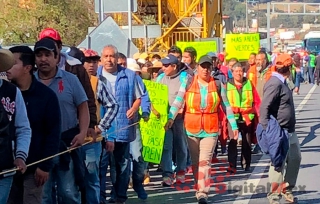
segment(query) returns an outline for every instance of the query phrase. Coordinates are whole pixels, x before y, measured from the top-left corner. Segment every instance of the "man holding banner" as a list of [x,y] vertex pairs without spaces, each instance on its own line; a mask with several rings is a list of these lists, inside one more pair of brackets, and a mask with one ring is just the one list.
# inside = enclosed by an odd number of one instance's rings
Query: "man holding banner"
[[[173,183],[174,174],[172,168],[172,158],[173,148],[175,149],[176,157],[177,168],[176,183],[185,183],[185,172],[187,164],[187,143],[183,121],[183,112],[181,108],[179,112],[171,128],[169,128],[166,132],[162,157],[161,166],[163,170],[163,181],[162,185],[169,188]],[[160,74],[157,79],[157,82],[168,86],[169,94],[169,106],[173,106],[172,105],[177,96],[177,94],[181,86],[185,86],[187,82],[190,77],[187,72],[182,70],[179,66],[180,62],[179,62],[178,58],[171,54],[170,54],[162,60],[164,73]]]

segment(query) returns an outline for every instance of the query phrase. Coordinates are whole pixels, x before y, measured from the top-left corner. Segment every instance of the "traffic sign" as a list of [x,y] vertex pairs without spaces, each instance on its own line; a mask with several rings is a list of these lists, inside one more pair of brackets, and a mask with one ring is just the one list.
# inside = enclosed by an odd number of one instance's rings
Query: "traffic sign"
[[[136,26],[132,26],[132,38],[157,38],[161,36],[161,26],[159,25],[134,25]],[[128,26],[121,26],[123,32],[128,36],[129,30]]]
[[80,47],[89,48],[97,51],[100,55],[104,46],[111,44],[117,47],[118,51],[124,54],[128,57],[131,57],[140,50],[133,44],[131,40],[129,40],[127,35],[124,33],[113,19],[113,18],[109,16],[97,27],[90,33],[88,35],[86,39],[77,46]]
[[[102,0],[103,8],[104,9],[102,9],[104,13],[115,13],[128,12],[128,0]],[[137,12],[137,0],[131,0],[131,11],[133,12]],[[94,3],[95,7],[95,11],[96,13],[100,13],[99,10],[99,5],[101,0],[95,0]]]

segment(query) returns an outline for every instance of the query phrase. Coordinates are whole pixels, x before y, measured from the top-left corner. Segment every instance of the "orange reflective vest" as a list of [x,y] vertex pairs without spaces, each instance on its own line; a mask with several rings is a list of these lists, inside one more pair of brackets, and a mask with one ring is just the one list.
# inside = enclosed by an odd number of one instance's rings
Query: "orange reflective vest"
[[185,95],[186,107],[185,120],[185,127],[187,131],[193,134],[199,134],[202,130],[209,134],[215,133],[219,131],[218,118],[218,110],[220,103],[220,99],[215,82],[215,80],[211,77],[210,81],[208,84],[208,92],[206,101],[208,105],[203,109],[201,106],[201,98],[200,89],[198,81],[198,77],[197,74],[194,78],[192,83],[190,87],[187,91]]
[[239,120],[240,116],[240,114],[248,126],[249,125],[253,119],[255,111],[253,107],[254,99],[253,95],[253,91],[251,83],[248,79],[243,85],[241,90],[239,92],[235,85],[229,82],[227,84],[227,97],[234,114],[236,120]]
[[256,72],[257,72],[255,63],[254,65],[250,65],[250,67],[247,74],[247,78],[251,81],[254,86],[256,86],[257,82],[257,77]]

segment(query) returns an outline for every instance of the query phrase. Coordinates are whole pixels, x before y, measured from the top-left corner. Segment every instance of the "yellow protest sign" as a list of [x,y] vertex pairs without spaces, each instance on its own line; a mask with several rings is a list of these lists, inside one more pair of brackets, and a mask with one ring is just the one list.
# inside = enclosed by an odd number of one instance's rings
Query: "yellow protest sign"
[[154,109],[160,113],[160,120],[151,111],[150,118],[148,122],[146,122],[141,118],[140,126],[143,148],[142,154],[145,161],[154,163],[159,164],[161,160],[163,148],[165,133],[164,127],[167,121],[168,117],[168,90],[167,86],[162,84],[147,80],[143,80],[147,89],[150,99],[152,105]]
[[254,33],[250,34],[226,34],[226,46],[227,60],[232,58],[236,58],[239,60],[248,60],[251,53],[256,53],[259,51],[260,45],[260,37],[258,33]]
[[216,41],[211,41],[193,42],[182,42],[178,41],[177,43],[176,41],[176,46],[178,46],[182,51],[183,52],[186,47],[194,47],[197,52],[197,61],[199,60],[201,56],[205,55],[209,52],[216,52],[217,50],[217,46]]

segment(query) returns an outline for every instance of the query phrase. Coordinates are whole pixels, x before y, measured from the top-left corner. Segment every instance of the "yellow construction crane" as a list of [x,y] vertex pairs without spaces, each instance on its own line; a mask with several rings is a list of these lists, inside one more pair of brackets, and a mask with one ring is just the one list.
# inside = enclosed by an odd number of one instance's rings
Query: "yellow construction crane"
[[[146,16],[154,16],[158,24],[161,25],[162,31],[162,35],[158,38],[152,41],[151,45],[148,49],[149,52],[161,52],[161,50],[167,50],[178,41],[193,41],[198,38],[221,37],[222,35],[222,0],[138,0],[139,8],[142,8],[143,12],[134,13],[133,16],[134,20],[139,24],[144,24],[143,19]],[[120,13],[115,19],[119,18]]]

